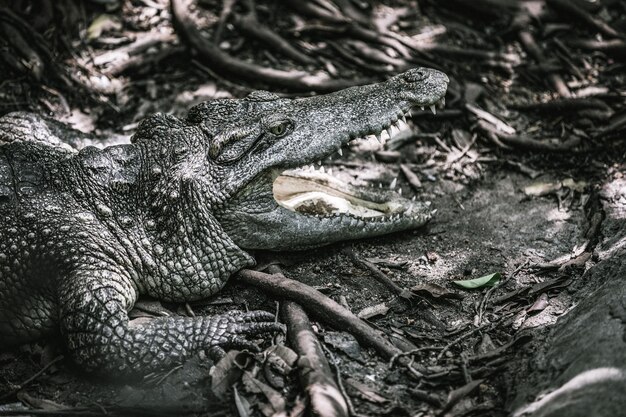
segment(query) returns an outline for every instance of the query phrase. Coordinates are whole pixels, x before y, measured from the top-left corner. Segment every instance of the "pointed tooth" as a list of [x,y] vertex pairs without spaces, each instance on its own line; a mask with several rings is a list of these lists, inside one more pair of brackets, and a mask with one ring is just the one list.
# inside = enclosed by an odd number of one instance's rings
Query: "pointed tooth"
[[442,97],[440,101],[440,102],[442,109],[445,105],[445,97]]
[[321,166],[322,162],[321,160],[316,162],[318,163],[317,164],[320,166]]
[[397,183],[397,178],[398,177],[394,178],[389,187],[390,189],[394,189],[396,187]]
[[399,188],[398,190],[398,194],[401,195],[402,195],[402,188]]
[[410,199],[413,201],[415,201],[416,200],[416,196],[414,196]]
[[378,133],[376,133],[375,136],[378,142],[381,143],[382,143],[382,133],[380,132]]
[[332,168],[328,168],[328,172],[327,170],[328,175],[332,175]]
[[325,170],[323,166],[322,165],[319,169],[319,172],[324,173],[325,173]]
[[424,106],[420,106],[420,108],[423,112],[424,109]]
[[378,184],[379,188],[382,188],[382,183],[380,183]]
[[407,122],[406,120],[406,116],[404,113],[401,117],[401,119],[404,123],[406,126]]
[[435,105],[430,105],[430,109],[433,114],[436,115],[436,109]]
[[391,139],[393,132],[391,126],[390,126],[386,128],[387,136],[388,134],[389,139]]
[[341,148],[337,148],[339,149],[337,151],[340,156],[343,156],[343,152]]

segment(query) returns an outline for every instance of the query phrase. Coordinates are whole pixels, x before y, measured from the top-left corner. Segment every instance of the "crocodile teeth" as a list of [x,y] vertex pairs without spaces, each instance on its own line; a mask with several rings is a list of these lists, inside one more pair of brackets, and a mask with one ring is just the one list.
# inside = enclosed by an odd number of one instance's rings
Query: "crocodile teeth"
[[389,188],[393,190],[396,187],[397,183],[397,178],[394,178],[389,187]]
[[424,109],[424,106],[420,106],[420,108],[423,112]]
[[343,152],[341,148],[340,147],[337,151],[340,156],[343,156]]
[[445,105],[445,97],[442,97],[440,101],[441,108],[443,108]]
[[381,132],[379,132],[375,134],[375,136],[378,142],[382,144],[382,136]]
[[389,138],[393,137],[392,136],[392,130],[391,126],[390,126],[386,128],[386,131]]
[[407,124],[406,117],[406,115],[404,114],[402,114],[401,119],[404,123],[405,124]]
[[317,161],[317,163],[320,167],[322,165],[322,161],[320,160],[321,161]]

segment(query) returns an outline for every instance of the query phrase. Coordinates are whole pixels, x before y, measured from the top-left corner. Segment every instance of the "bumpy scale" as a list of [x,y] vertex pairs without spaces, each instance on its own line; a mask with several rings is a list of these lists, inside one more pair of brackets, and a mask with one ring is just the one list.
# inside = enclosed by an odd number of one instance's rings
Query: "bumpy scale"
[[[0,333],[4,346],[20,344],[60,331],[74,360],[89,372],[139,374],[171,367],[203,349],[218,355],[230,347],[253,347],[249,337],[281,329],[269,312],[232,313],[210,317],[163,317],[137,323],[129,320],[127,314],[141,293],[173,303],[203,299],[219,291],[231,274],[255,262],[245,249],[290,249],[316,246],[342,240],[372,236],[418,227],[428,220],[431,212],[425,204],[408,200],[388,191],[361,190],[334,180],[285,172],[315,162],[337,152],[350,141],[389,128],[413,106],[431,106],[444,96],[448,78],[435,70],[415,69],[378,84],[351,88],[323,96],[286,100],[266,92],[256,92],[243,99],[210,101],[192,108],[185,120],[157,113],[141,123],[130,144],[96,148],[87,145],[93,140],[52,120],[25,113],[12,113],[0,119]],[[293,196],[307,210],[292,207]],[[321,213],[310,208],[319,206],[327,208]],[[289,184],[279,191],[278,184]]]

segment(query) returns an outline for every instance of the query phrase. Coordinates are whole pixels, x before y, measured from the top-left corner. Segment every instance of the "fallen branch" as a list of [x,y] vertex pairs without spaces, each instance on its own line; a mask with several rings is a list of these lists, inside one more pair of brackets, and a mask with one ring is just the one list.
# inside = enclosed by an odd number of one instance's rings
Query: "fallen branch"
[[573,135],[567,141],[557,143],[539,140],[525,136],[508,134],[498,130],[492,125],[483,120],[479,120],[477,126],[486,133],[494,135],[497,139],[501,140],[504,145],[532,150],[538,150],[554,152],[566,151],[570,151],[580,143],[581,139],[579,136]]
[[333,378],[332,373],[321,346],[302,307],[292,301],[288,301],[283,304],[282,314],[287,328],[287,333],[291,345],[299,356],[297,364],[301,383],[308,395],[310,400],[311,414],[315,416],[323,416],[336,417],[348,416],[348,408],[343,396]]
[[626,129],[626,111],[622,111],[621,113],[613,117],[613,120],[605,127],[601,129],[596,133],[595,137],[598,138]]
[[626,59],[626,41],[619,39],[613,39],[604,41],[596,40],[575,40],[569,43],[573,46],[582,49],[593,51],[600,51],[610,55],[616,58]]
[[537,103],[510,105],[511,108],[519,110],[534,110],[534,111],[551,113],[556,111],[559,112],[576,111],[587,109],[600,109],[606,111],[611,111],[611,108],[603,101],[598,99],[582,98],[566,98]]
[[359,342],[374,348],[384,357],[388,359],[401,351],[394,346],[377,332],[351,312],[342,306],[313,288],[294,280],[289,279],[281,274],[268,274],[257,271],[244,269],[238,273],[238,277],[241,282],[256,286],[274,295],[296,301],[305,307],[307,311],[318,319],[332,326],[352,333]]
[[302,64],[309,65],[317,63],[315,59],[299,51],[286,40],[259,21],[254,10],[253,5],[250,5],[251,9],[248,13],[242,16],[235,16],[233,20],[234,25],[243,33],[262,42],[268,46]]
[[570,0],[546,0],[546,3],[555,9],[569,14],[575,17],[580,21],[587,24],[590,27],[595,29],[605,35],[611,37],[621,37],[621,34],[603,21],[589,14],[588,12],[581,8],[574,2]]
[[[518,35],[521,42],[528,54],[532,56],[535,61],[540,64],[546,62],[546,59],[543,53],[535,41],[534,37],[530,31],[526,29],[520,30]],[[563,97],[571,97],[571,93],[560,75],[552,72],[548,72],[547,75],[550,82],[555,90]]]
[[286,71],[263,67],[238,59],[222,51],[215,45],[203,37],[190,13],[190,6],[191,0],[171,0],[171,7],[174,25],[179,35],[195,49],[204,63],[216,72],[249,80],[261,82],[284,88],[300,91],[310,91],[327,92],[339,90],[350,86],[370,83],[375,80],[362,78],[351,80],[330,78],[327,74],[320,72],[316,74],[300,71]]

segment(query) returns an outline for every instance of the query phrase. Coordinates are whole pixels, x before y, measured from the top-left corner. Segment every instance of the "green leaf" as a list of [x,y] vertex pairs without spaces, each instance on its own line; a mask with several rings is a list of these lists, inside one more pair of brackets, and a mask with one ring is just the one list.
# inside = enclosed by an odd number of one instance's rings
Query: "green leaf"
[[469,289],[473,289],[485,287],[490,286],[495,286],[499,282],[501,278],[501,274],[498,272],[490,274],[478,278],[467,280],[460,280],[452,281],[456,284],[464,288]]

